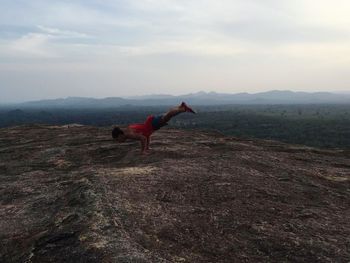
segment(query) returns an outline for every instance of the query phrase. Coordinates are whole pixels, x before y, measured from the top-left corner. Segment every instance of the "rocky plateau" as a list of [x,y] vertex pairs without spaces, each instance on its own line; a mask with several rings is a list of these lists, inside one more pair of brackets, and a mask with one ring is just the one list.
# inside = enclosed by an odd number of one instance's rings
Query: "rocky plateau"
[[350,150],[325,150],[273,141],[227,137],[215,132],[188,131],[165,128],[155,133],[152,139],[152,154],[142,157],[137,142],[117,143],[111,139],[111,127],[102,128],[76,125],[55,126],[35,125],[26,125],[0,129],[0,262],[240,262],[350,262]]

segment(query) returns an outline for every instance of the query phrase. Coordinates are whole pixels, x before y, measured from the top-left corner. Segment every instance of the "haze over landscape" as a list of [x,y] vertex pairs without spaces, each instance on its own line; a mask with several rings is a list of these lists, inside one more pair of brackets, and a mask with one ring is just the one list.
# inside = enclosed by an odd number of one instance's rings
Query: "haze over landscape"
[[278,89],[285,90],[313,92],[320,91],[349,91],[350,51],[350,2],[343,0],[332,1],[294,0],[279,1],[237,0],[209,1],[189,0],[185,1],[159,0],[138,1],[134,0],[43,1],[5,1],[1,2],[3,12],[0,18],[0,103],[17,102],[75,96],[100,98],[154,94],[169,94],[176,95],[194,93],[202,90],[207,92],[214,91],[220,93],[259,92]]
[[142,262],[147,263],[184,262],[350,262],[350,244],[350,0],[103,0],[1,0],[0,39],[0,263],[91,262]]

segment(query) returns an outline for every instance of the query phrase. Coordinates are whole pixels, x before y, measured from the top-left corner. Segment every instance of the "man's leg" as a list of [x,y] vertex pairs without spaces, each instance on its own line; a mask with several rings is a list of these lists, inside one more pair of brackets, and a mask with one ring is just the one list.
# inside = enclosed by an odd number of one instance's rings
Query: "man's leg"
[[185,110],[183,107],[179,106],[176,107],[172,108],[169,111],[163,115],[162,120],[163,123],[167,123],[170,119],[179,114],[186,111]]
[[181,113],[186,112],[190,112],[195,113],[194,111],[183,102],[178,106],[171,109],[166,113],[163,115],[162,120],[162,124],[166,124],[171,118]]

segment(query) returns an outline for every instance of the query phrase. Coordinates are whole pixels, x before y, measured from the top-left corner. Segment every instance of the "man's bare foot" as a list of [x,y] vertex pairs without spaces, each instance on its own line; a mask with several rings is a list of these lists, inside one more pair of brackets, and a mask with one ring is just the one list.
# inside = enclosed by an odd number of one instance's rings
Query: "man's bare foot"
[[195,114],[196,112],[184,102],[182,102],[180,106],[181,108],[182,106],[185,110],[185,112],[190,112]]
[[146,150],[147,151],[142,151],[141,154],[142,155],[146,156],[144,155],[150,155],[150,152]]

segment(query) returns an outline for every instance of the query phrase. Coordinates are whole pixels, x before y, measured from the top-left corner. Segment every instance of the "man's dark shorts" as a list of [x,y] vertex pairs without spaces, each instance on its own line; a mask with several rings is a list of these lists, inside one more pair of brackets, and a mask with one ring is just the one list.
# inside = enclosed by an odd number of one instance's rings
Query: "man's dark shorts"
[[163,117],[163,115],[157,115],[156,117],[155,115],[152,121],[152,126],[154,130],[157,130],[161,128],[162,127],[167,125],[167,123],[164,123],[162,119]]

